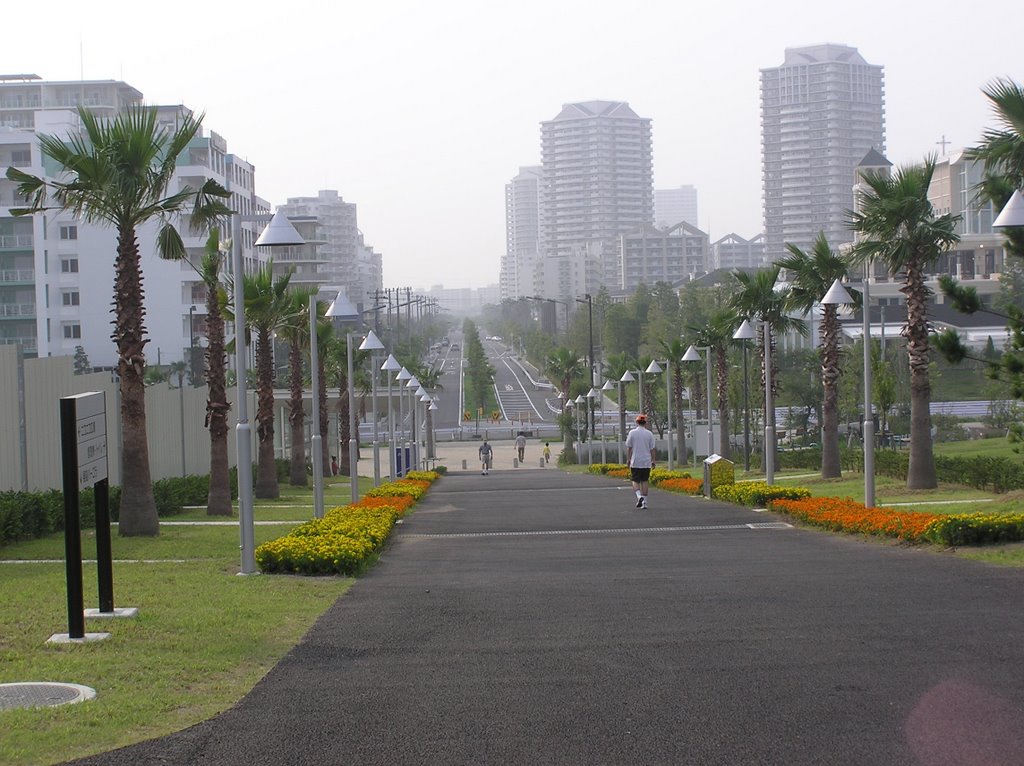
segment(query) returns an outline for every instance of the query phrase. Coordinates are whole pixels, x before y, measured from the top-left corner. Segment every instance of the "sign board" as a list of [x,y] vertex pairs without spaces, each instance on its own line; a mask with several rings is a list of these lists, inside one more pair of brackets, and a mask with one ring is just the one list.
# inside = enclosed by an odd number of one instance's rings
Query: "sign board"
[[90,392],[67,398],[75,401],[75,424],[78,486],[79,490],[85,489],[108,477],[105,397],[103,392]]

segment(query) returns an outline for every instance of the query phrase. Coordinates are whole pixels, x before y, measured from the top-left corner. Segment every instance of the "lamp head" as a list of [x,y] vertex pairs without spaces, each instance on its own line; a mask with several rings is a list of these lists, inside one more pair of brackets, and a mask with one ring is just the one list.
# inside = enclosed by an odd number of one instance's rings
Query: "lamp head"
[[744,319],[740,325],[733,334],[732,338],[736,340],[750,340],[755,338],[756,334],[752,324],[748,319]]
[[635,382],[635,379],[629,370],[626,370],[620,379],[620,382],[627,383],[631,382]]
[[376,351],[383,350],[384,346],[372,330],[371,329],[358,348],[362,351]]
[[694,362],[701,361],[701,357],[695,346],[691,344],[686,351],[681,359],[683,362]]
[[282,211],[278,210],[273,216],[271,220],[254,244],[255,247],[267,247],[291,245],[304,245],[305,241],[294,227],[288,218]]
[[833,283],[825,295],[820,302],[823,305],[848,305],[854,302],[849,293],[843,285],[840,279],[837,278]]
[[658,374],[662,372],[662,368],[658,365],[656,361],[652,360],[644,372],[652,374]]
[[1024,227],[1024,196],[1019,189],[1014,191],[1009,200],[992,224],[992,228]]

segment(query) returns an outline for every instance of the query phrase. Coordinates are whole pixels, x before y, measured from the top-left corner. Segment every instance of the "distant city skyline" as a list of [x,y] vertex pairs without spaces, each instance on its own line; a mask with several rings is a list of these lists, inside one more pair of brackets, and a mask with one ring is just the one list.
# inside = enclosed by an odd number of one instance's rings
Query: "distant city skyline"
[[[996,0],[976,14],[950,3],[898,4],[869,0],[853,9],[800,0],[742,7],[743,24],[737,24],[737,6],[692,7],[657,1],[630,14],[611,0],[524,1],[495,24],[466,0],[449,0],[429,6],[410,1],[325,7],[302,1],[270,19],[236,4],[177,3],[174,17],[201,23],[163,27],[164,15],[121,0],[105,0],[99,7],[56,0],[45,8],[50,25],[22,8],[0,55],[0,73],[35,73],[48,80],[123,79],[155,104],[181,104],[206,113],[205,127],[229,138],[235,152],[255,167],[257,193],[274,204],[329,188],[358,204],[361,227],[383,257],[384,283],[480,286],[496,283],[505,241],[503,190],[519,167],[539,164],[538,125],[552,115],[552,105],[593,100],[623,101],[654,122],[654,188],[691,184],[700,191],[700,227],[714,240],[733,232],[750,239],[762,230],[759,98],[759,72],[783,64],[785,49],[830,42],[855,47],[868,62],[885,67],[886,156],[897,165],[973,145],[994,119],[980,88],[998,76],[1024,81],[1017,25],[997,22],[1019,16],[1018,4]],[[679,46],[679,29],[699,30]],[[586,45],[564,45],[570,37]]]

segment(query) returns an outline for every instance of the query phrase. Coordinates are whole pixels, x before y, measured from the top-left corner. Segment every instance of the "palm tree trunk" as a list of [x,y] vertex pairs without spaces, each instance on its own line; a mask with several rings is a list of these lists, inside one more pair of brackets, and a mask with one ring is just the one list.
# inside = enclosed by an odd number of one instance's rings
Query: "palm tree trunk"
[[328,445],[329,422],[326,369],[325,364],[320,364],[318,370],[319,423],[322,447],[321,452],[323,476],[332,476],[330,460],[331,452]]
[[305,464],[305,446],[303,388],[303,363],[301,346],[294,337],[289,349],[290,397],[289,419],[291,439],[289,482],[291,486],[307,486],[307,474]]
[[120,382],[123,453],[121,483],[122,495],[119,516],[119,536],[155,536],[159,534],[159,521],[153,492],[149,461],[145,405],[145,337],[142,277],[138,246],[133,227],[119,229],[115,270],[114,301],[115,327],[112,337],[118,350],[118,371]]
[[908,489],[928,489],[937,487],[931,430],[930,401],[929,353],[926,305],[927,295],[924,283],[923,272],[918,261],[914,259],[909,262],[905,271],[905,283],[901,290],[906,295],[907,307],[907,325],[906,330],[907,348],[910,371],[910,402],[911,406],[910,449],[907,482]]
[[674,380],[673,385],[674,408],[676,413],[677,463],[681,466],[688,464],[688,457],[685,434],[685,421],[683,417],[683,399],[682,395],[683,383],[683,371],[677,362],[673,371]]
[[258,444],[257,477],[255,488],[255,497],[261,499],[277,499],[280,494],[277,476],[274,447],[274,408],[273,385],[273,364],[270,335],[269,331],[261,328],[257,337],[256,353],[257,375],[257,428]]
[[731,459],[731,450],[729,420],[728,373],[728,359],[724,349],[720,348],[715,350],[716,356],[716,362],[717,408],[719,413],[720,427],[719,431],[720,439],[718,454],[727,459]]
[[228,452],[228,428],[227,418],[229,407],[227,403],[225,374],[226,362],[224,350],[224,322],[221,312],[217,289],[208,285],[206,329],[208,344],[206,355],[206,376],[208,387],[208,398],[206,410],[206,425],[209,430],[211,450],[207,511],[208,516],[232,516]]
[[825,305],[820,327],[822,338],[821,350],[823,395],[822,412],[822,457],[821,474],[822,478],[841,478],[841,466],[838,427],[839,378],[841,373],[839,362],[839,332],[837,310],[834,305]]
[[339,457],[339,475],[350,476],[350,451],[349,444],[350,422],[349,402],[347,394],[347,375],[339,375],[337,386],[339,394],[337,405],[337,410],[339,414],[339,427],[341,431],[339,435],[340,442]]

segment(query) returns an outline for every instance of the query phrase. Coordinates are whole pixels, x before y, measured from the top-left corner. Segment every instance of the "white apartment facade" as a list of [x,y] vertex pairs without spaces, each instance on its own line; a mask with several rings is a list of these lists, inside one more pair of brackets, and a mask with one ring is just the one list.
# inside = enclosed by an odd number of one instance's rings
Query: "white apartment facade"
[[[6,179],[0,180],[0,343],[19,343],[25,355],[50,356],[70,355],[81,345],[95,368],[116,366],[116,349],[110,337],[110,305],[113,287],[117,237],[112,229],[75,220],[72,214],[54,211],[29,217],[14,218],[9,210],[25,203],[16,196],[14,183]],[[142,94],[121,81],[45,82],[34,76],[0,77],[0,171],[11,165],[44,178],[56,171],[49,160],[44,161],[37,141],[40,134],[68,136],[82,129],[75,107],[82,104],[104,116],[112,116],[128,106],[142,103]],[[157,222],[151,222],[138,230],[145,301],[149,364],[188,361],[201,343],[206,291],[190,263],[161,261],[156,252]],[[253,166],[227,153],[225,140],[213,132],[198,134],[180,158],[168,192],[178,191],[186,185],[196,188],[209,177],[232,191],[231,206],[242,217],[264,213],[267,205],[255,196]],[[246,223],[231,227],[240,234],[233,237],[251,269],[262,257],[252,249],[257,223]],[[180,227],[190,261],[198,265],[204,251],[206,236],[190,237],[185,219]],[[160,122],[171,127],[188,110],[178,105],[158,108]]]
[[710,248],[708,234],[683,221],[663,229],[649,224],[620,237],[621,278],[618,287],[628,293],[633,291],[641,284],[651,287],[659,281],[671,284],[701,276],[709,270]]
[[667,229],[683,221],[698,228],[698,196],[697,189],[690,184],[672,188],[654,190],[654,223],[660,229]]
[[783,65],[761,69],[762,172],[766,258],[770,264],[785,256],[787,242],[807,249],[822,230],[833,249],[852,239],[845,225],[845,211],[854,208],[850,181],[857,165],[870,148],[885,151],[884,96],[883,66],[869,64],[854,48],[835,43],[786,49]]
[[714,269],[732,270],[737,269],[743,270],[758,269],[766,265],[764,235],[760,233],[748,240],[733,232],[721,238],[712,244],[711,251],[712,265]]
[[524,166],[519,169],[519,173],[505,185],[506,250],[501,259],[499,282],[501,299],[514,299],[535,293],[534,270],[543,251],[541,219],[542,166]]
[[653,223],[653,160],[651,119],[639,117],[625,102],[589,101],[566,104],[555,118],[541,123],[543,181],[541,195],[541,227],[545,259],[575,259],[585,257],[593,260],[583,271],[585,284],[570,293],[558,293],[544,297],[563,297],[577,293],[595,293],[602,284],[613,287],[619,283],[621,268],[618,255],[619,234]]

